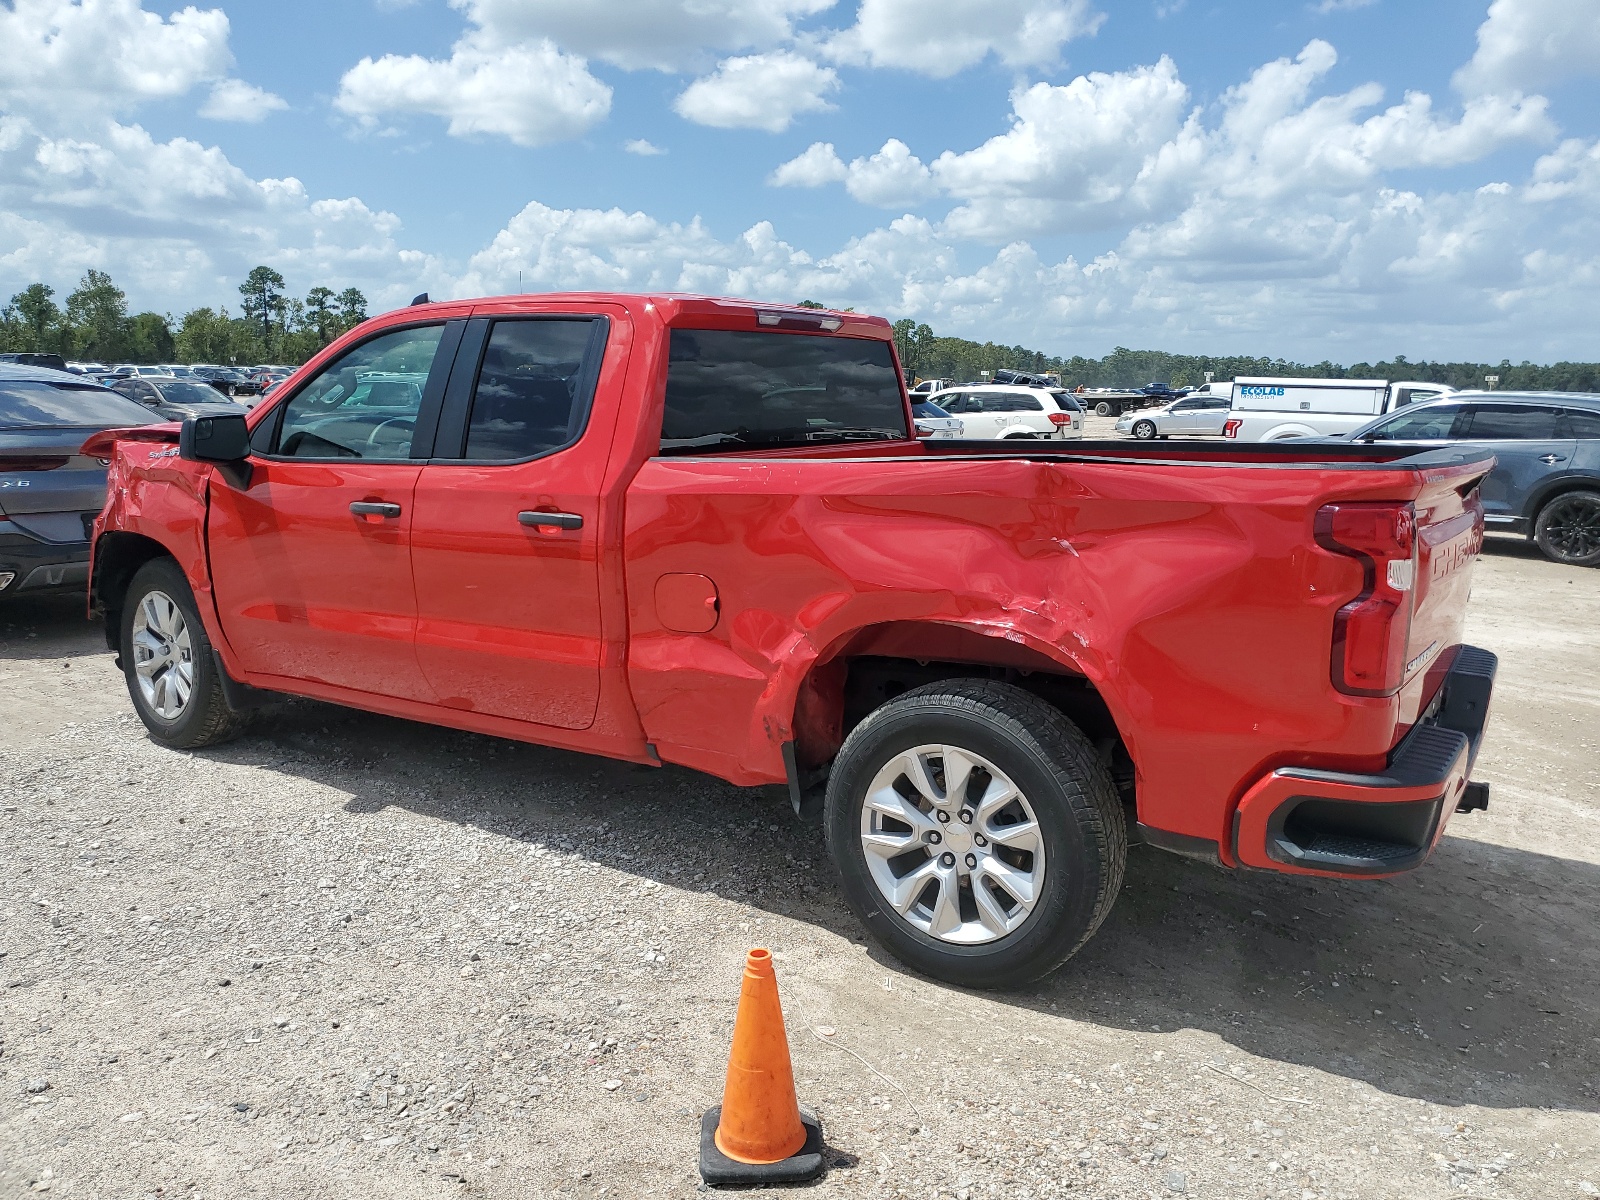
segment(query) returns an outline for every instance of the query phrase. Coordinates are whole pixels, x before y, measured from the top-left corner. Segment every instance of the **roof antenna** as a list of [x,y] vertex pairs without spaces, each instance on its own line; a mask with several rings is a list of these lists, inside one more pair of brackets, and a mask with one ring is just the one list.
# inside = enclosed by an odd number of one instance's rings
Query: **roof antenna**
[[412,306],[430,303],[429,293],[425,292],[416,296],[411,302]]

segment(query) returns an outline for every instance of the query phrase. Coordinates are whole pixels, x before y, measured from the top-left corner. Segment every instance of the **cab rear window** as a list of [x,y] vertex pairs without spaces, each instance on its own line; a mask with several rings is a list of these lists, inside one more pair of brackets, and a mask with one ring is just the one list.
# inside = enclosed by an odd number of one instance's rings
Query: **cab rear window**
[[667,455],[699,454],[707,451],[819,446],[859,441],[902,440],[909,437],[901,386],[887,342],[820,335],[739,331],[673,330],[671,340],[661,452]]

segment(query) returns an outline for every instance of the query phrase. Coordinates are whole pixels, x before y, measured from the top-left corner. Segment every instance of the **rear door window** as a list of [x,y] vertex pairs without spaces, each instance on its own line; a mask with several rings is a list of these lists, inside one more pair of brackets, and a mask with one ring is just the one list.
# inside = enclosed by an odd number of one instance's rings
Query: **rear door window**
[[585,421],[604,340],[605,322],[590,318],[571,318],[497,321],[490,330],[471,403],[462,457],[476,461],[523,461],[566,446],[577,438]]
[[1558,436],[1562,438],[1574,438],[1582,440],[1600,439],[1600,412],[1568,409],[1562,411],[1558,424]]
[[1464,436],[1472,440],[1553,440],[1559,436],[1556,429],[1558,410],[1553,407],[1531,405],[1483,404],[1474,407],[1469,424]]
[[800,448],[861,441],[900,440],[909,438],[901,386],[888,342],[823,335],[678,329],[672,330],[661,451],[668,455],[696,454],[718,449]]

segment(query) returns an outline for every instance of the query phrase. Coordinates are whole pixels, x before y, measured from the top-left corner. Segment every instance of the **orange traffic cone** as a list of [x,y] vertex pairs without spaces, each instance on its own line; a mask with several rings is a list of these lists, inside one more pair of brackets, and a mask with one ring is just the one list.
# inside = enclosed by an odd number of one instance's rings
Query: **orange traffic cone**
[[824,1171],[821,1130],[815,1116],[799,1109],[771,951],[753,948],[747,955],[722,1104],[709,1110],[702,1119],[700,1170],[705,1183],[742,1185],[810,1181]]

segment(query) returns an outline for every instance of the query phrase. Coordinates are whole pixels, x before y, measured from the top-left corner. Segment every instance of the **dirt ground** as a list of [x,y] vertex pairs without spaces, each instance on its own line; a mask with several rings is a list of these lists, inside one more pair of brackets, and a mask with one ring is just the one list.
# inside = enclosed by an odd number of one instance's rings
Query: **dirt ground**
[[838,898],[818,838],[769,793],[735,789],[683,770],[637,768],[311,704],[289,704],[231,745],[193,755],[160,750],[144,737],[98,635],[71,601],[14,603],[0,610],[0,1196],[147,1197],[687,1197],[697,1192],[697,1118],[719,1096],[743,954],[757,943],[774,948],[802,1101],[820,1112],[834,1165],[815,1197],[1528,1197],[1600,1196],[1600,574],[1547,564],[1518,542],[1494,540],[1477,570],[1469,636],[1503,660],[1494,715],[1477,774],[1494,788],[1490,811],[1457,818],[1433,862],[1397,882],[1327,883],[1228,873],[1145,849],[1134,850],[1120,904],[1098,936],[1067,967],[1023,995],[971,994],[918,979],[864,943]]

